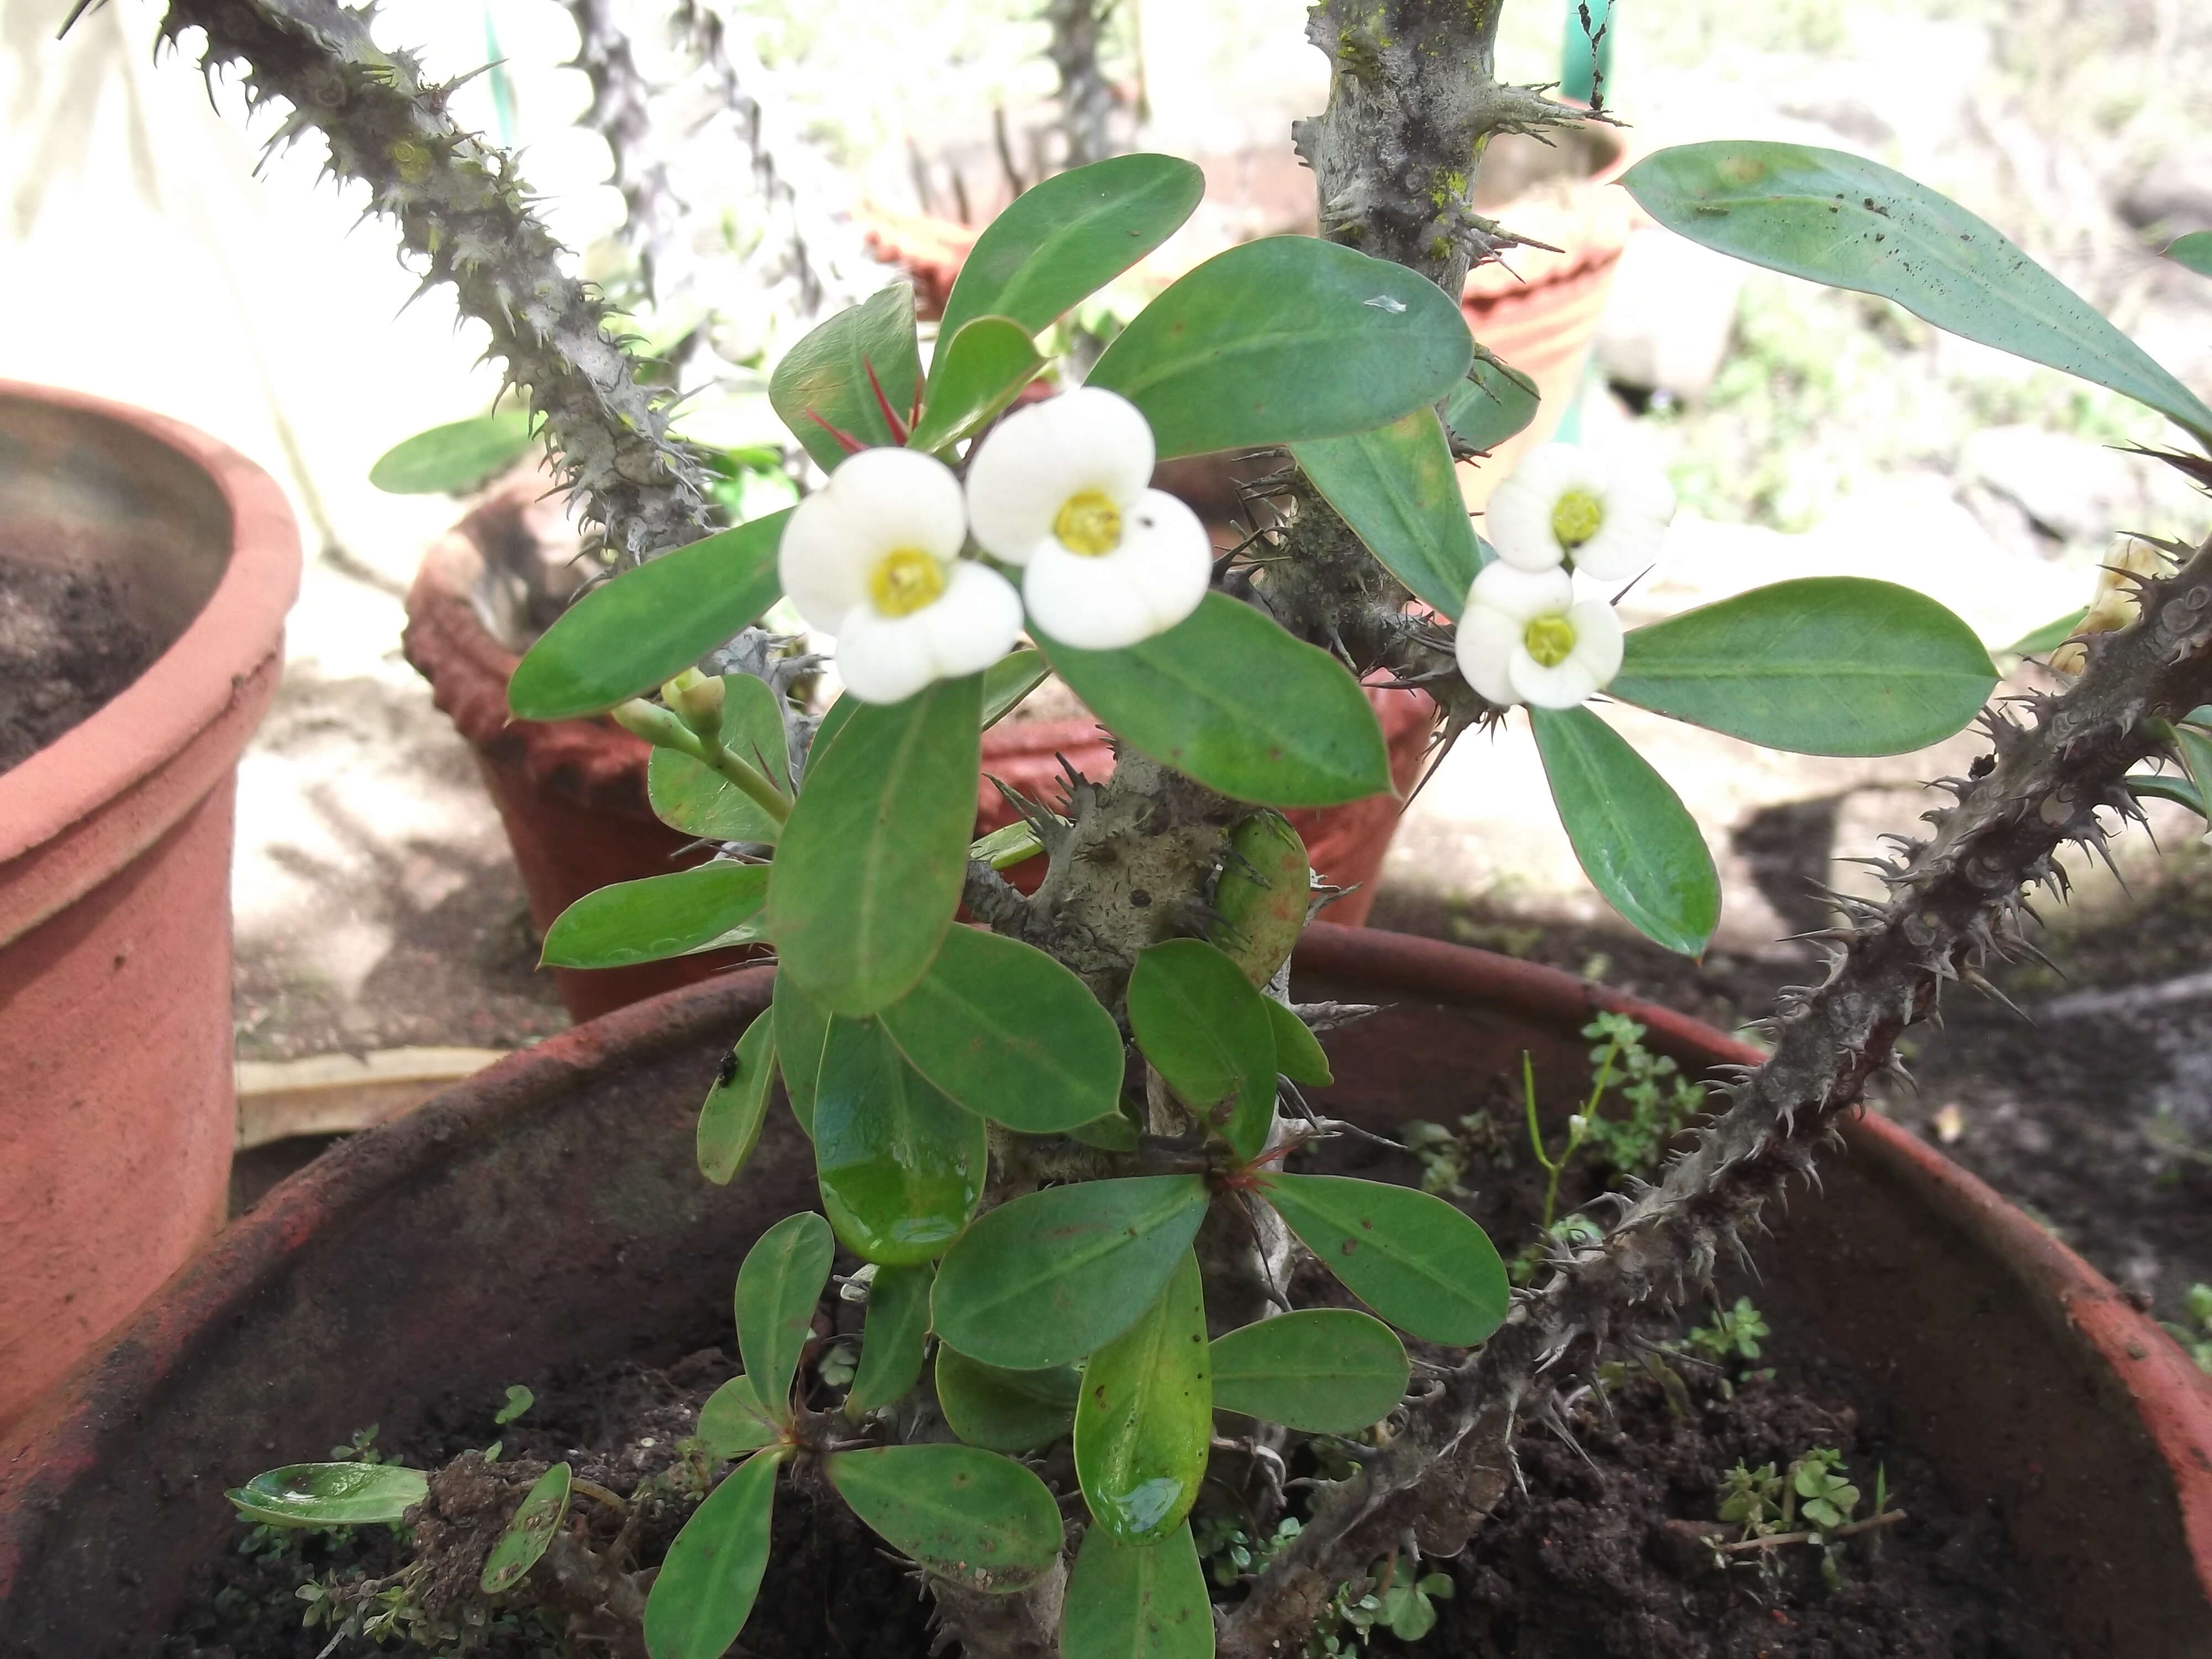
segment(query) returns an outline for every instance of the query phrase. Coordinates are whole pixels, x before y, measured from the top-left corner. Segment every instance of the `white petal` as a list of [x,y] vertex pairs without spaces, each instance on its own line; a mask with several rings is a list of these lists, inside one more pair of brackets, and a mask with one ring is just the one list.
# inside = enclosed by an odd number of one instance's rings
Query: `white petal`
[[836,666],[849,692],[863,702],[896,703],[915,693],[936,678],[927,617],[934,606],[903,617],[884,617],[870,605],[854,606],[837,636]]
[[969,521],[979,545],[1009,562],[1025,563],[1052,532],[1054,519],[1071,495],[1095,489],[1125,507],[1137,500],[1149,483],[1155,452],[1150,428],[1134,405],[1114,392],[1083,387],[1015,411],[986,437],[969,463],[967,483]]
[[1502,559],[1484,568],[1473,583],[1469,601],[1470,610],[1480,605],[1501,612],[1522,625],[1540,615],[1566,611],[1573,602],[1573,580],[1565,570],[1557,567],[1538,571],[1525,570],[1505,562]]
[[1520,647],[1524,624],[1486,605],[1471,605],[1458,625],[1455,653],[1462,676],[1472,688],[1491,702],[1504,705],[1519,702],[1507,672],[1511,653]]
[[1620,671],[1625,654],[1625,632],[1617,613],[1609,603],[1601,599],[1581,601],[1569,609],[1566,616],[1576,631],[1576,643],[1568,659],[1579,660],[1596,676],[1599,689],[1609,684]]
[[1122,546],[1100,559],[1121,568],[1148,610],[1152,633],[1164,632],[1195,611],[1210,586],[1214,556],[1211,538],[1194,511],[1182,500],[1166,492],[1147,489],[1139,494],[1125,512]]
[[1484,533],[1504,562],[1527,570],[1540,571],[1559,564],[1564,554],[1553,527],[1553,511],[1561,495],[1571,489],[1581,489],[1602,499],[1607,477],[1604,467],[1589,452],[1572,444],[1548,444],[1531,450],[1493,492],[1484,511]]
[[951,678],[979,672],[1009,652],[1021,631],[1023,618],[1022,602],[1013,586],[997,572],[973,560],[961,560],[952,565],[945,593],[936,602],[914,615],[927,639],[935,678]]
[[899,546],[921,549],[944,561],[956,557],[965,538],[965,512],[958,480],[943,464],[925,454],[885,447],[862,451],[842,462],[824,489],[799,503],[786,526],[778,553],[779,574],[786,592],[811,628],[836,633],[849,611],[867,598],[867,577],[883,555]]
[[1054,539],[1047,538],[1026,568],[1022,595],[1034,625],[1054,640],[1083,649],[1112,649],[1136,643],[1155,632],[1149,598],[1114,556],[1086,556],[1068,551]]
[[800,501],[786,525],[778,553],[779,575],[786,592],[810,628],[836,633],[849,611],[866,598],[866,574],[884,550],[853,523],[836,497],[826,489]]
[[1574,653],[1557,665],[1549,667],[1538,664],[1523,646],[1516,647],[1509,661],[1508,675],[1519,698],[1538,708],[1561,710],[1578,707],[1599,689],[1601,683],[1594,669]]

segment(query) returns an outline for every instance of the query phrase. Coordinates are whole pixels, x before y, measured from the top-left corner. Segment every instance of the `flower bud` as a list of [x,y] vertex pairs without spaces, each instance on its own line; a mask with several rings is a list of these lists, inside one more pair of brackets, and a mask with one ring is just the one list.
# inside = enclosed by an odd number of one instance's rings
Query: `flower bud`
[[1216,919],[1209,931],[1210,940],[1234,959],[1255,985],[1266,985],[1289,956],[1305,925],[1310,903],[1310,869],[1304,844],[1281,813],[1265,810],[1245,817],[1231,830],[1231,854],[1218,880],[1212,903]]
[[663,684],[662,699],[693,731],[711,742],[719,741],[725,696],[725,683],[720,677],[704,675],[695,668],[688,668]]
[[611,717],[623,728],[659,747],[682,747],[688,740],[681,721],[673,712],[641,698],[632,698],[611,710]]

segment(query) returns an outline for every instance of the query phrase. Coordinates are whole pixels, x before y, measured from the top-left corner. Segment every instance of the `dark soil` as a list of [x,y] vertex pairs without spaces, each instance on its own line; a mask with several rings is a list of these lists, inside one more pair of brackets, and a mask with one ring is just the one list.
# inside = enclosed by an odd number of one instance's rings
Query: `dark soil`
[[0,774],[8,771],[93,714],[136,679],[159,652],[152,635],[121,611],[107,575],[99,571],[58,568],[0,556]]

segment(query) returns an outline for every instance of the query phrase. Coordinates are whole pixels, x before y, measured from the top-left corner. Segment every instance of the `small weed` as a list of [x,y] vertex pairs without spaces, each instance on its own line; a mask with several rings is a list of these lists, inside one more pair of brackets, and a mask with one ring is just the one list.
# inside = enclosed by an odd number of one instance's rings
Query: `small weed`
[[2192,1284],[2185,1298],[2186,1322],[2160,1322],[2201,1370],[2212,1373],[2212,1285]]

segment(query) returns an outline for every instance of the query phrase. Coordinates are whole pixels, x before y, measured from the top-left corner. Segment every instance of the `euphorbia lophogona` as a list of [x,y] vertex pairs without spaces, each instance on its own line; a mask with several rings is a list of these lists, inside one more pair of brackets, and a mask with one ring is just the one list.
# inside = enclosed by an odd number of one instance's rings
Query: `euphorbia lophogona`
[[[738,1270],[738,1340],[746,1370],[701,1416],[708,1491],[655,1570],[571,1527],[557,1571],[534,1565],[557,1525],[502,1540],[483,1594],[604,1622],[643,1601],[618,1650],[713,1659],[738,1637],[768,1560],[779,1469],[799,1465],[927,1574],[947,1632],[976,1658],[1288,1652],[1346,1585],[1457,1547],[1488,1507],[1469,1474],[1509,1468],[1512,1427],[1623,1300],[1678,1293],[1771,1200],[1945,981],[1976,970],[2063,840],[2102,838],[2099,805],[2131,805],[2125,766],[2179,748],[2154,727],[2212,696],[2212,552],[2160,579],[2134,628],[2100,637],[2067,703],[2032,731],[1996,715],[2003,754],[1887,878],[1898,896],[1855,908],[1838,971],[1775,1024],[1773,1059],[1730,1087],[1735,1103],[1597,1242],[1564,1246],[1542,1281],[1515,1297],[1481,1230],[1437,1197],[1294,1167],[1328,1119],[1285,1115],[1282,1078],[1324,1088],[1329,1063],[1288,993],[1287,957],[1310,904],[1304,852],[1276,810],[1363,801],[1392,787],[1382,733],[1359,679],[1382,669],[1431,690],[1458,728],[1527,714],[1564,824],[1590,878],[1633,925],[1678,951],[1701,951],[1717,922],[1718,884],[1695,820],[1586,698],[1594,692],[1770,745],[1827,755],[1903,752],[1960,730],[1996,683],[1987,652],[1956,617],[1905,588],[1846,577],[1781,582],[1628,632],[1573,580],[1626,580],[1648,563],[1663,497],[1572,456],[1540,456],[1491,507],[1489,568],[1457,493],[1451,458],[1512,435],[1496,360],[1475,356],[1456,295],[1469,260],[1510,243],[1467,197],[1486,137],[1588,117],[1490,79],[1496,6],[1316,6],[1335,70],[1329,110],[1297,129],[1334,238],[1269,237],[1198,265],[1127,325],[1073,392],[989,425],[1046,368],[1033,343],[1063,313],[1169,237],[1199,199],[1199,170],[1164,155],[1124,155],[1037,185],[982,233],[954,286],[910,429],[882,396],[923,377],[910,294],[894,289],[823,323],[775,371],[776,408],[831,481],[797,510],[694,539],[705,512],[642,380],[610,385],[605,313],[562,269],[509,175],[352,12],[272,0],[173,0],[169,28],[202,27],[210,62],[247,61],[253,96],[283,95],[494,332],[623,570],[570,609],[526,657],[508,695],[525,719],[623,712],[656,742],[655,803],[676,827],[724,845],[713,863],[587,896],[549,932],[548,960],[593,968],[766,938],[779,957],[772,1012],[745,1029],[701,1113],[706,1176],[732,1181],[763,1131],[777,1080],[811,1146],[823,1206],[771,1227]],[[1659,152],[1626,180],[1655,216],[1736,253],[1901,298],[1937,322],[2120,386],[2212,442],[2212,413],[1984,225],[1875,163],[1790,145],[1732,144]],[[1036,809],[1024,835],[972,842],[981,726],[1014,705],[1053,669],[1116,738],[1118,769]],[[1288,513],[1218,566],[1188,514],[1147,491],[1157,456],[1289,448]],[[1282,1456],[1305,1440],[1334,1444],[1303,1531],[1236,1601],[1213,1607],[1188,1522],[1203,1490],[1235,1490],[1267,1526],[1283,1510]],[[848,688],[813,736],[781,687],[736,673],[703,696],[696,665],[786,593],[839,641]],[[803,1362],[837,1248],[873,1266],[858,1370],[842,1390]],[[439,1480],[345,1465],[346,1519],[397,1519]],[[312,1470],[241,1490],[247,1513],[317,1524]],[[1336,1304],[1273,1311],[1297,1248],[1340,1281]],[[986,555],[1020,567],[1037,650],[1012,650],[1012,586],[963,550],[963,526]],[[1036,857],[1048,866],[1031,901],[995,871]],[[1790,215],[1806,200],[1833,203],[1808,237]],[[1891,258],[1925,234],[1942,258]],[[1971,271],[1972,306],[1941,288]]]

